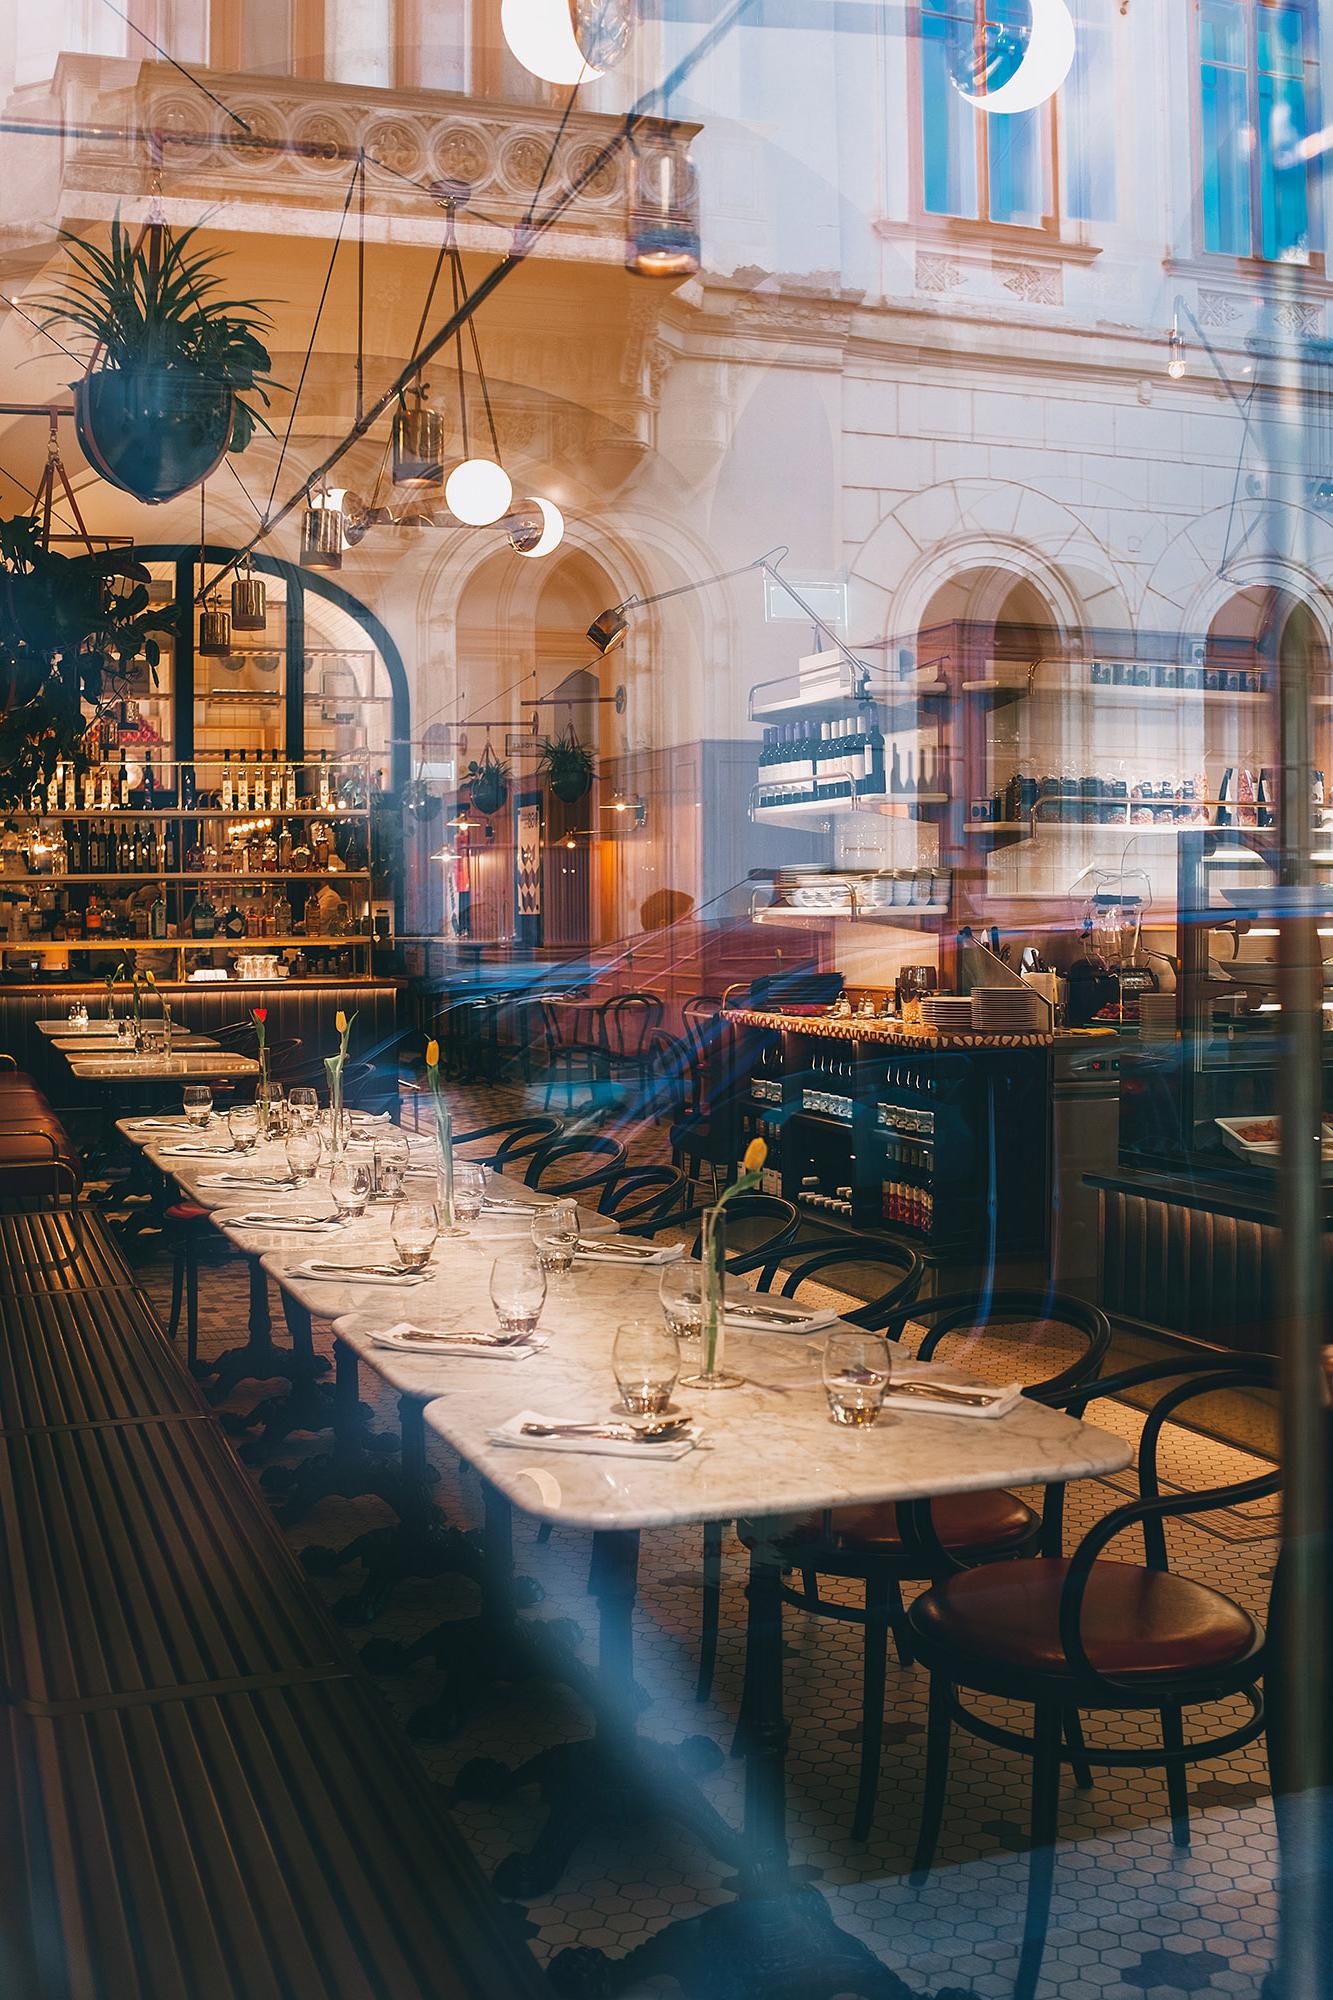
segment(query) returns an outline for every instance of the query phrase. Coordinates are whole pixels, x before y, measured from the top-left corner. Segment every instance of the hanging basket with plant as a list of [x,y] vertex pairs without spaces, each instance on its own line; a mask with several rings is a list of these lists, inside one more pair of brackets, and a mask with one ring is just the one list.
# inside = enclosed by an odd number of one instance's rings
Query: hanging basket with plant
[[510,766],[497,758],[488,743],[480,760],[471,760],[465,769],[464,780],[472,806],[481,814],[488,817],[499,811],[504,805],[509,793]]
[[544,739],[538,757],[538,775],[546,781],[552,793],[564,803],[573,804],[587,795],[597,774],[595,759],[589,748],[578,738],[571,723],[559,737]]
[[229,451],[244,451],[257,426],[270,427],[249,394],[267,408],[271,361],[260,335],[271,323],[255,301],[219,298],[218,254],[193,246],[194,228],[175,236],[161,223],[150,224],[135,240],[116,217],[106,250],[66,232],[74,269],[56,295],[41,302],[51,324],[73,325],[95,342],[90,370],[74,385],[76,428],[85,454],[101,477],[149,504],[169,500],[206,479]]

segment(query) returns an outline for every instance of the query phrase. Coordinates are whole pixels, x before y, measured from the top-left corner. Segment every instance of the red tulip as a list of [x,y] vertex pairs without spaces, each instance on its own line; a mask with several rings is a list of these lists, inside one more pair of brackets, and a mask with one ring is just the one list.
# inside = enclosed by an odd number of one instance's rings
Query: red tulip
[[268,1012],[267,1008],[256,1008],[252,1010],[252,1016],[255,1022],[261,1024],[266,1022]]

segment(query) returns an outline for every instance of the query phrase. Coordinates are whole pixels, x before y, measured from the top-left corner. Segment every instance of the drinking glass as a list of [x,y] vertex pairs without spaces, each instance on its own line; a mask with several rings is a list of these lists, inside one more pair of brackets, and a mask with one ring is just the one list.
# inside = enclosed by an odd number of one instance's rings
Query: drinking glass
[[546,1297],[547,1281],[540,1260],[532,1247],[523,1247],[505,1253],[494,1260],[490,1280],[490,1295],[500,1329],[509,1332],[529,1333],[537,1326]]
[[832,1420],[837,1424],[860,1427],[874,1425],[891,1378],[891,1359],[888,1341],[881,1336],[864,1332],[842,1331],[829,1335],[823,1355],[823,1378]]
[[485,1194],[485,1166],[479,1163],[466,1161],[456,1161],[454,1167],[454,1208],[458,1220],[463,1223],[474,1221],[481,1215]]
[[363,1215],[369,1198],[371,1185],[371,1167],[344,1154],[335,1160],[330,1177],[330,1190],[340,1220],[350,1220]]
[[312,1087],[306,1086],[296,1086],[288,1094],[287,1101],[291,1115],[303,1126],[313,1126],[317,1120],[319,1108],[317,1091]]
[[186,1121],[193,1127],[201,1129],[209,1124],[212,1113],[213,1092],[209,1084],[186,1085],[183,1091],[183,1108]]
[[704,1307],[704,1276],[702,1264],[682,1259],[663,1267],[659,1285],[659,1296],[665,1321],[677,1340],[688,1342],[693,1346],[701,1337]]
[[395,1203],[391,1218],[391,1234],[401,1265],[413,1269],[423,1269],[427,1264],[439,1231],[439,1215],[435,1203],[399,1200]]
[[258,1109],[252,1104],[235,1106],[227,1114],[228,1129],[234,1149],[242,1153],[249,1153],[257,1146],[260,1135],[260,1121]]
[[618,1324],[612,1351],[612,1366],[624,1409],[632,1418],[658,1416],[668,1409],[680,1369],[680,1356],[676,1335],[660,1320],[634,1319]]
[[410,1158],[410,1147],[407,1139],[398,1132],[375,1140],[373,1147],[376,1192],[382,1198],[398,1201],[403,1197],[405,1177]]
[[322,1140],[317,1127],[297,1125],[290,1133],[286,1143],[286,1157],[293,1176],[299,1181],[308,1181],[314,1178],[317,1171],[322,1151]]
[[576,1203],[562,1200],[540,1208],[535,1212],[531,1225],[531,1239],[543,1270],[549,1274],[563,1274],[572,1268],[579,1244],[580,1228]]

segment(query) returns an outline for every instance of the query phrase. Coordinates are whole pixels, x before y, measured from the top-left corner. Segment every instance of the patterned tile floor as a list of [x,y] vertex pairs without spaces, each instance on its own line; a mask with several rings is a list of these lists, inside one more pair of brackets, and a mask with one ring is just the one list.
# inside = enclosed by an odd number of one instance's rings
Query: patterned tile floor
[[[843,1625],[789,1613],[787,1631],[790,1827],[794,1860],[825,1890],[839,1923],[863,1938],[920,1993],[958,1987],[992,2000],[1011,1992],[1026,1878],[1026,1766],[1023,1760],[964,1735],[956,1738],[946,1819],[935,1874],[920,1891],[905,1879],[922,1789],[925,1676],[891,1665],[879,1808],[874,1834],[864,1846],[849,1839],[860,1722],[859,1633]],[[1194,1994],[1257,1996],[1275,1946],[1274,1825],[1261,1744],[1192,1770],[1193,1849],[1172,1850],[1160,1773],[1100,1772],[1090,1794],[1064,1784],[1056,1886],[1041,1994],[1047,2000],[1174,2000]],[[528,1908],[533,1948],[543,1962],[567,1944],[590,1943],[619,1954],[665,1923],[726,1898],[726,1871],[679,1831],[629,1826],[580,1850],[560,1888]],[[714,1698],[701,1708],[693,1700],[699,1609],[699,1534],[685,1530],[644,1535],[635,1668],[647,1698],[643,1729],[669,1742],[704,1732],[726,1747],[735,1720],[742,1662],[744,1558],[734,1539],[726,1547],[723,1625]],[[449,1741],[419,1743],[425,1768],[445,1787],[470,1757],[517,1758],[586,1732],[588,1716],[571,1692],[546,1684],[494,1690]],[[1262,1611],[1275,1549],[1275,1513],[1260,1506],[1204,1532],[1191,1526],[1172,1530],[1172,1563]],[[596,1615],[586,1591],[587,1543],[566,1532],[539,1546],[533,1522],[516,1521],[518,1568],[541,1582],[546,1600],[531,1616],[569,1618],[582,1628],[582,1657],[595,1659]],[[451,1581],[404,1583],[366,1636],[408,1642],[444,1617],[467,1616],[476,1606],[468,1584]],[[486,1867],[530,1842],[541,1820],[536,1794],[518,1793],[497,1804],[454,1803],[453,1811]],[[214,1252],[202,1290],[202,1352],[212,1353],[242,1337],[247,1297],[242,1267]],[[1176,1428],[1165,1459],[1168,1477],[1194,1485],[1242,1475],[1256,1462],[1237,1448]],[[388,1517],[377,1501],[328,1501],[292,1537],[293,1544],[342,1544]],[[480,1524],[477,1482],[437,1451],[440,1502],[458,1522]],[[406,1719],[439,1685],[435,1669],[425,1665],[379,1679],[391,1706]],[[144,1235],[133,1250],[143,1282],[165,1315],[171,1273],[161,1240]],[[1088,1482],[1070,1493],[1071,1535],[1123,1497],[1111,1482]],[[740,1816],[740,1766],[726,1758],[702,1788],[729,1819]],[[1135,1437],[1142,1418],[1128,1407],[1100,1405],[1097,1418]],[[1090,1741],[1133,1741],[1133,1728],[1115,1719],[1089,1731]],[[393,1429],[393,1402],[362,1382],[380,1429]],[[334,1601],[356,1585],[356,1570],[319,1585]],[[292,1461],[321,1441],[301,1440],[285,1456]]]

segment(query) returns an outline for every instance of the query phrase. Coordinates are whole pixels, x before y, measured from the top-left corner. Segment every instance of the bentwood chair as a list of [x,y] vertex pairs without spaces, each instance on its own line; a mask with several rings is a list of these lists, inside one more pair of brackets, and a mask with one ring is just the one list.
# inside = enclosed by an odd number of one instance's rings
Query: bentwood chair
[[[863,1627],[862,1741],[858,1792],[852,1824],[853,1838],[867,1839],[873,1822],[881,1761],[888,1639],[893,1635],[902,1666],[910,1664],[913,1648],[901,1594],[901,1584],[935,1575],[918,1537],[904,1536],[900,1509],[891,1501],[822,1512],[792,1528],[785,1543],[792,1570],[801,1572],[801,1588],[783,1585],[783,1603],[805,1613]],[[988,1295],[958,1294],[896,1304],[885,1316],[863,1309],[850,1317],[899,1341],[909,1323],[926,1327],[916,1358],[932,1360],[947,1340],[962,1348],[948,1360],[965,1366],[971,1349],[1002,1344],[1011,1380],[1036,1366],[1054,1369],[1028,1384],[1024,1393],[1036,1400],[1051,1402],[1096,1378],[1111,1340],[1106,1315],[1083,1301],[1055,1294],[1014,1292]],[[941,1498],[930,1509],[934,1537],[954,1560],[972,1566],[1031,1556],[1041,1534],[1042,1518],[1018,1496],[1001,1490]],[[865,1589],[861,1604],[844,1604],[820,1595],[821,1575],[859,1581]],[[742,1523],[741,1539],[748,1547],[749,1533]]]
[[615,1216],[623,1225],[644,1220],[669,1220],[673,1213],[684,1206],[687,1196],[687,1184],[684,1173],[662,1164],[611,1170],[604,1179],[598,1205],[599,1213]]
[[[794,1241],[803,1220],[795,1204],[780,1196],[755,1192],[735,1195],[726,1204],[727,1268],[733,1274],[756,1267],[779,1256]],[[696,1205],[676,1214],[632,1224],[627,1233],[636,1236],[651,1236],[666,1230],[694,1230],[689,1255],[697,1259],[702,1247],[702,1223],[710,1205]]]
[[612,1079],[633,1078],[638,1086],[640,1109],[646,1109],[651,1096],[655,1061],[654,1037],[663,1019],[663,1003],[655,994],[641,992],[625,992],[610,997],[600,1010],[600,1032],[607,1068]]
[[[600,1185],[608,1171],[623,1168],[627,1158],[625,1146],[607,1136],[587,1133],[575,1133],[568,1136],[550,1140],[537,1147],[529,1156],[524,1178],[528,1187],[556,1194],[569,1194]],[[580,1173],[579,1161],[586,1163]],[[547,1178],[554,1171],[555,1179]]]
[[[1234,1361],[1214,1356],[1152,1362],[1080,1388],[1059,1400],[1080,1416],[1094,1397],[1115,1396],[1158,1382],[1176,1381],[1153,1405],[1142,1430],[1138,1460],[1139,1497],[1107,1513],[1083,1538],[1070,1559],[1060,1553],[1061,1490],[1052,1489],[1041,1555],[1002,1565],[970,1568],[956,1552],[940,1548],[920,1508],[909,1510],[941,1578],[915,1601],[908,1616],[915,1646],[931,1677],[925,1798],[912,1880],[923,1881],[933,1858],[943,1810],[952,1725],[1032,1759],[1031,1840],[1027,1905],[1014,2000],[1033,2000],[1039,1978],[1052,1891],[1061,1763],[1165,1770],[1174,1846],[1189,1847],[1187,1764],[1241,1749],[1264,1731],[1265,1629],[1225,1592],[1170,1571],[1164,1523],[1233,1508],[1273,1496],[1281,1487],[1278,1470],[1204,1490],[1164,1492],[1159,1456],[1164,1429],[1190,1401],[1213,1393],[1276,1387],[1276,1364],[1257,1357]],[[1137,1747],[1083,1745],[1082,1712],[1157,1712],[1161,1741]],[[1250,1716],[1213,1736],[1184,1741],[1183,1709],[1244,1696]],[[1030,1736],[977,1715],[964,1705],[961,1690],[1031,1704],[1034,1722]],[[1143,1531],[1144,1561],[1111,1560],[1104,1553],[1127,1529]]]
[[504,1171],[508,1164],[526,1158],[545,1144],[560,1137],[564,1130],[562,1121],[552,1116],[535,1115],[501,1121],[465,1132],[454,1132],[453,1139],[454,1148],[473,1147],[496,1139],[498,1143],[485,1149],[476,1156],[497,1171]]

